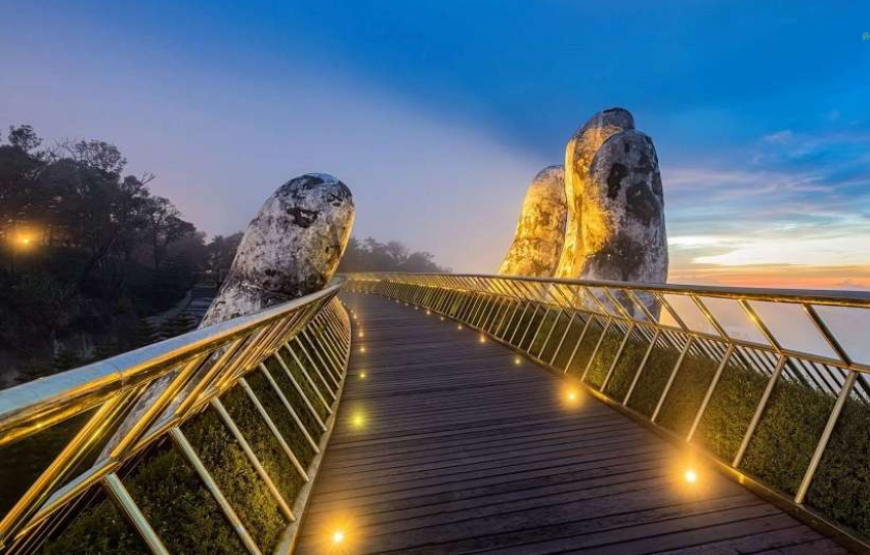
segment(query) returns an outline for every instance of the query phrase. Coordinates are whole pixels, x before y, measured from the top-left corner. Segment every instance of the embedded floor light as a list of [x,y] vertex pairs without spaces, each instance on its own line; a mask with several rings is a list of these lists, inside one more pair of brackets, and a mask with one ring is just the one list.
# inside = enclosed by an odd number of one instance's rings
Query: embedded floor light
[[337,545],[340,544],[345,540],[345,536],[344,532],[340,530],[337,530],[333,533],[332,538],[332,542]]
[[463,327],[460,323],[458,326],[457,324],[457,329],[460,330],[464,329],[463,328]]
[[365,379],[367,376],[367,372],[363,371],[361,372],[360,372],[359,376],[361,379]]
[[697,482],[698,476],[695,470],[691,468],[685,470],[684,475],[683,474],[684,480],[688,483],[693,484]]
[[485,343],[486,341],[486,337],[484,335],[480,335],[479,340],[480,343]]
[[521,357],[517,356],[515,356],[514,359],[514,364],[518,366],[520,365],[522,361]]

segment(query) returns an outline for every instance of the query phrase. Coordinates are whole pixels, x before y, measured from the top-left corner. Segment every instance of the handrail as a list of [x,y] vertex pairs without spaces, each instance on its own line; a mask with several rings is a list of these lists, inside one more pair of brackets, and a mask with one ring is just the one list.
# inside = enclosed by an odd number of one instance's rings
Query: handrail
[[[812,521],[821,522],[856,546],[869,547],[870,526],[858,508],[858,495],[870,496],[870,487],[856,491],[841,491],[843,480],[870,484],[870,474],[843,476],[844,467],[857,474],[869,464],[859,456],[870,449],[870,440],[859,448],[850,444],[856,440],[836,431],[870,427],[870,346],[862,336],[870,327],[870,292],[743,288],[664,284],[651,284],[470,274],[423,274],[388,272],[346,273],[350,291],[376,294],[422,307],[476,329],[584,388],[608,404],[701,453],[743,483],[750,483]],[[798,438],[812,437],[813,445],[797,445]],[[824,464],[828,455],[839,458],[836,463]],[[833,441],[836,451],[827,451]]]
[[[140,461],[153,446],[169,439],[214,497],[251,555],[258,555],[268,548],[257,543],[211,475],[216,470],[204,462],[183,431],[188,422],[206,412],[216,415],[237,442],[288,524],[281,546],[292,549],[297,522],[306,504],[310,485],[292,499],[278,487],[279,477],[270,474],[270,465],[292,463],[305,484],[311,483],[330,435],[342,389],[351,345],[351,321],[337,296],[344,283],[340,281],[318,292],[245,316],[204,328],[89,365],[0,391],[0,449],[16,449],[28,438],[38,452],[43,432],[76,424],[65,439],[64,446],[8,512],[0,514],[0,554],[31,553],[46,541],[52,541],[91,503],[96,486],[100,486],[141,537],[153,554],[171,553],[124,484],[131,463]],[[283,448],[288,461],[266,460],[270,453],[258,453],[233,420],[228,402],[219,400],[238,390],[256,407],[265,440]],[[304,463],[295,441],[303,437],[315,458]],[[277,399],[279,412],[267,408],[270,399]],[[257,377],[266,389],[251,387]],[[4,475],[4,488],[16,485]],[[321,392],[333,401],[321,404]],[[84,424],[77,424],[79,415],[86,416]]]

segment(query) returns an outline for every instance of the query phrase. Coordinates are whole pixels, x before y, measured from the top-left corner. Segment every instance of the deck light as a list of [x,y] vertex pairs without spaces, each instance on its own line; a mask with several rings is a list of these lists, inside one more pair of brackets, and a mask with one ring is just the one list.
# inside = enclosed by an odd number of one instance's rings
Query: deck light
[[338,530],[333,533],[332,538],[333,544],[337,545],[342,543],[345,539],[345,535],[343,531],[342,530]]
[[440,319],[441,321],[445,321],[445,317],[441,316]]
[[580,401],[580,395],[579,390],[574,387],[569,387],[565,388],[564,395],[564,401],[567,406],[577,406]]
[[367,376],[367,372],[363,371],[361,372],[360,372],[359,376],[361,379],[365,379]]
[[361,331],[358,332],[358,337],[361,338],[364,336],[364,333]]
[[361,428],[365,424],[365,420],[364,415],[360,413],[356,413],[352,418],[351,422],[354,428]]
[[514,363],[517,367],[518,366],[520,365],[522,360],[521,357],[517,356],[516,355],[514,359]]
[[427,309],[426,311],[426,315],[431,315],[431,311]]
[[480,335],[479,340],[480,343],[485,343],[486,341],[486,337],[484,335]]
[[460,323],[458,326],[457,324],[457,329],[460,330],[464,329],[463,328],[463,327]]
[[684,478],[687,483],[693,484],[697,482],[698,477],[696,471],[690,468],[684,472]]

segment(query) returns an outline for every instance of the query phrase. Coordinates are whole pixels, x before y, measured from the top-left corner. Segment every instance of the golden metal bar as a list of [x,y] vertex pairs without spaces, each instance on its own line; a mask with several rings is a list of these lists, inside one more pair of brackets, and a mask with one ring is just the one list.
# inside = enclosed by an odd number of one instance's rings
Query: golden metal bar
[[332,414],[332,409],[331,404],[327,402],[325,398],[311,377],[306,368],[301,361],[292,348],[291,349],[289,343],[284,346],[285,350],[290,354],[300,371],[306,379],[313,390],[329,414]]
[[787,356],[780,356],[776,367],[773,373],[770,377],[762,396],[758,404],[739,448],[731,465],[734,469],[738,468],[744,456],[756,428],[762,416],[764,410],[786,362]]
[[659,339],[661,332],[660,328],[656,328],[655,332],[642,360],[641,361],[623,400],[622,401],[622,406],[627,406],[649,358]]
[[136,529],[150,550],[155,555],[169,555],[169,553],[156,533],[134,501],[115,473],[111,473],[104,478],[102,482],[106,489],[121,511]]
[[240,446],[257,473],[264,482],[272,495],[279,508],[286,518],[291,522],[296,520],[292,511],[267,472],[232,418],[219,399],[216,398],[211,400],[211,404]]
[[603,394],[614,372],[620,358],[634,330],[635,324],[630,324],[623,338],[611,364],[605,377],[601,385],[600,390]]
[[830,414],[823,432],[820,438],[804,476],[795,497],[795,503],[802,504],[809,489],[813,478],[824,454],[826,448],[844,406],[850,395],[857,377],[857,372],[849,372]]
[[200,479],[218,503],[226,517],[239,536],[245,546],[252,555],[262,555],[261,551],[232,507],[197,454],[180,429],[176,427],[169,431],[170,436],[185,458],[193,467]]
[[260,401],[253,390],[244,378],[240,378],[239,384],[243,389],[248,397],[252,402],[260,415],[268,427],[279,442],[291,462],[297,470],[305,482],[309,481],[309,477],[307,471],[277,427],[277,426]]
[[316,453],[319,452],[319,448],[299,416],[283,392],[275,381],[273,377],[265,365],[261,364],[259,368],[266,378],[281,402],[288,411],[296,424],[299,427],[309,444]]
[[612,325],[613,319],[609,317],[598,340],[592,352],[585,368],[581,376],[581,382],[585,380],[587,375],[593,364],[597,354],[606,337],[606,335]]
[[677,360],[661,395],[654,411],[651,417],[651,421],[655,423],[662,407],[668,395],[686,355],[690,348],[694,340],[694,336],[689,336]]
[[694,419],[686,438],[686,442],[691,442],[696,432],[704,413],[724,370],[728,363],[735,349],[735,345],[729,344],[720,362],[708,387],[702,402],[697,411]]

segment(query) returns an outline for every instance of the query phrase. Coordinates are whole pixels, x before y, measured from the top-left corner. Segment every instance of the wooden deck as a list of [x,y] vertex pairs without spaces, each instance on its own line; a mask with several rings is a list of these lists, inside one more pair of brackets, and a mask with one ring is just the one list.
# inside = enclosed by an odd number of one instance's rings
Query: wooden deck
[[[677,553],[687,555],[770,553],[818,555],[848,553],[842,547],[714,471],[697,467],[668,442],[583,393],[575,404],[567,401],[562,381],[524,359],[516,366],[514,353],[491,341],[481,344],[477,332],[379,297],[348,295],[345,300],[357,311],[364,337],[356,339],[338,422],[302,528],[297,554],[405,553],[479,553],[528,554],[562,553],[617,554]],[[690,465],[698,473],[698,482],[689,485],[683,476]],[[332,540],[337,530],[345,535],[339,544]]]

